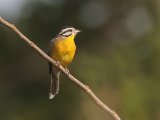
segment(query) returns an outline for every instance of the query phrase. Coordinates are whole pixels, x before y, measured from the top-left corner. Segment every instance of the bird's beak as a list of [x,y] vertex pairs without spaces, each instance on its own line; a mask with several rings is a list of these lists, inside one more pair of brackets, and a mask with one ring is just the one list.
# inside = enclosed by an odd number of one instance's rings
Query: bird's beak
[[75,28],[75,33],[77,33],[82,32],[80,30],[76,29]]

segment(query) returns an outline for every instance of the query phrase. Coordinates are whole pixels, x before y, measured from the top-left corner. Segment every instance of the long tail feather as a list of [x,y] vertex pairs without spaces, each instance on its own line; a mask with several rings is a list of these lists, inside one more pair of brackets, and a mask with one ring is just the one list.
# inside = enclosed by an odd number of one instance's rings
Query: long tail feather
[[56,94],[58,94],[59,90],[59,78],[56,77],[52,71],[51,78],[51,82],[50,87],[49,98],[52,99],[53,99]]
[[53,68],[51,72],[50,71],[51,77],[51,82],[50,87],[49,98],[52,99],[53,99],[56,94],[58,94],[59,90],[59,86],[60,84],[59,80],[60,72],[61,71],[57,70],[57,68]]

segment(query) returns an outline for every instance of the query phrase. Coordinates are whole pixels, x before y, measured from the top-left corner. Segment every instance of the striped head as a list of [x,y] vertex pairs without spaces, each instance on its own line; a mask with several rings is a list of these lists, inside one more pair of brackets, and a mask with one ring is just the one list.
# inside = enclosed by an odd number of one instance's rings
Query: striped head
[[58,35],[62,37],[69,37],[73,35],[75,35],[81,31],[77,29],[76,29],[73,27],[66,27],[62,29]]

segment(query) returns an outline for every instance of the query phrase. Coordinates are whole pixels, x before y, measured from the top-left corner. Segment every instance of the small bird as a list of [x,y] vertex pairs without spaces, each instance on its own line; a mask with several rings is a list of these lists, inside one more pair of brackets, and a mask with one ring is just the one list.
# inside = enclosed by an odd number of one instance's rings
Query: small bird
[[[75,36],[81,31],[72,27],[65,27],[65,28],[61,30],[57,36],[58,37],[53,38],[50,43],[49,51],[48,55],[53,59],[59,64],[66,68],[72,61],[74,57],[76,49],[76,46],[74,40]],[[54,98],[55,95],[58,94],[59,90],[59,86],[60,84],[59,80],[60,74],[60,70],[52,65],[53,64],[49,63],[49,71],[51,76],[51,80],[49,96],[50,99]]]

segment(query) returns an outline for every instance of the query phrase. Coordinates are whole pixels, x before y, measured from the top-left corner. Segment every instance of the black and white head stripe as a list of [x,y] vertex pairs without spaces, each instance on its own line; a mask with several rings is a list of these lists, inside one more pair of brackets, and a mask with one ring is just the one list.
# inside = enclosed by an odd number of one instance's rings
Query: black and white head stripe
[[71,34],[72,36],[72,34],[75,29],[76,28],[71,27],[67,27],[67,28],[60,30],[62,31],[58,34],[64,36],[65,37],[69,37]]
[[67,37],[71,36],[72,34],[76,34],[80,32],[80,30],[76,29],[73,27],[67,27],[63,28],[59,34],[60,36]]

